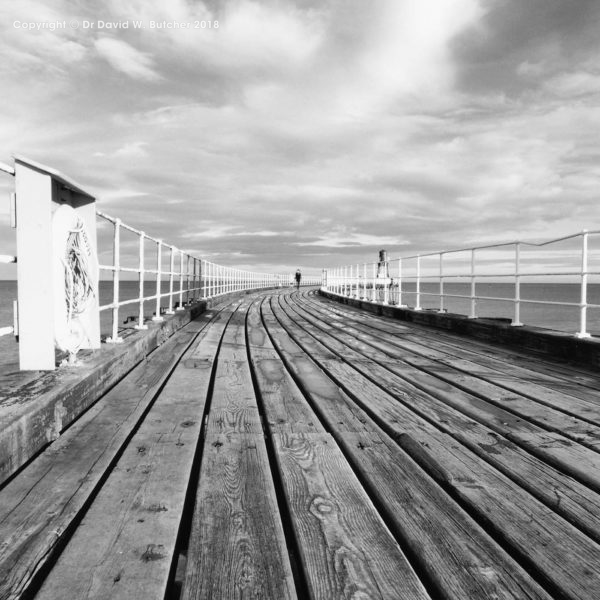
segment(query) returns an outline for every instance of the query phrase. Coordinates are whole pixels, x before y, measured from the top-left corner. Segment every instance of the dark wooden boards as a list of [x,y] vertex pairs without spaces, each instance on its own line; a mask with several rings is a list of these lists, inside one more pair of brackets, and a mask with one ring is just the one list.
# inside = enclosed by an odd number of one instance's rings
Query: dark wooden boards
[[380,433],[345,433],[338,436],[340,443],[399,534],[405,541],[415,559],[442,598],[461,600],[468,598],[478,599],[549,598],[548,594],[462,509],[388,437]]
[[17,598],[27,589],[36,573],[53,557],[54,551],[73,521],[78,517],[135,428],[186,348],[191,344],[195,337],[214,317],[213,310],[175,334],[108,393],[42,454],[0,492],[0,599]]
[[397,598],[402,600],[425,599],[429,596],[331,436],[327,434],[283,433],[274,435],[275,453],[282,476],[284,489],[312,598],[322,600],[337,598],[365,598],[378,599]]
[[217,365],[203,448],[199,481],[196,494],[182,595],[185,600],[210,598],[221,599],[258,598],[284,600],[297,597],[273,480],[250,370],[245,339],[245,318],[251,299],[246,299],[236,313],[224,334]]
[[[344,387],[356,397],[368,398],[373,412],[379,415],[381,425],[400,435],[399,442],[430,474],[451,490],[452,495],[460,499],[469,510],[477,513],[479,519],[495,532],[497,539],[509,544],[530,567],[538,569],[541,577],[549,587],[571,598],[586,598],[588,593],[600,594],[600,581],[594,565],[600,564],[600,547],[556,515],[554,511],[539,502],[460,444],[432,431],[431,427],[423,426],[415,416],[405,411],[404,416],[388,422],[390,412],[380,415],[378,407],[377,392],[367,394],[364,386],[356,390],[352,384],[351,367],[320,356],[320,343],[303,338],[302,346],[326,372],[334,365],[344,373],[335,379],[345,382]],[[300,328],[287,318],[282,310],[274,309],[275,314],[293,337]],[[551,547],[560,549],[555,555],[547,549]],[[407,421],[410,435],[405,436]],[[417,441],[410,444],[411,436]]]
[[[431,366],[426,370],[416,367],[404,360],[394,360],[394,350],[387,351],[387,347],[384,342],[378,342],[366,333],[356,333],[358,339],[341,327],[330,334],[348,346],[383,365],[390,371],[422,390],[524,447],[531,452],[591,486],[596,490],[600,490],[600,464],[597,453],[570,440],[560,433],[546,430],[538,425],[505,410],[446,381],[444,374],[449,368]],[[323,330],[323,337],[329,335]],[[362,344],[367,344],[368,349]]]
[[[68,597],[74,599],[107,598],[125,600],[136,596],[151,600],[161,600],[164,596],[172,563],[190,475],[198,441],[211,374],[211,366],[217,355],[219,340],[236,306],[224,309],[203,330],[177,366],[132,438],[52,570],[46,579],[37,597],[41,600]],[[206,359],[198,369],[189,359],[202,344]]]
[[220,599],[260,598],[267,600],[284,600],[297,598],[263,436],[259,434],[247,433],[211,434],[206,437],[190,542],[182,596],[182,600],[211,598]]
[[106,404],[99,403],[6,487],[12,494],[0,497],[0,528],[7,536],[0,543],[10,582],[24,582],[24,592],[37,572],[37,600],[95,598],[128,599],[349,598],[464,600],[596,600],[600,595],[600,506],[595,397],[591,375],[578,374],[577,393],[570,394],[566,365],[556,377],[541,365],[537,371],[518,363],[512,373],[508,352],[496,356],[483,344],[467,349],[459,338],[368,315],[287,290],[248,295],[228,304],[217,318],[201,320],[162,346],[167,353],[150,357]]

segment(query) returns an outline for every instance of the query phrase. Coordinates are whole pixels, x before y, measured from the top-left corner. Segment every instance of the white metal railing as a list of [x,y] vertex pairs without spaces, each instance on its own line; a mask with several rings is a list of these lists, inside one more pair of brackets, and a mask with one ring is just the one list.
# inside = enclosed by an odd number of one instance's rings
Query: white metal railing
[[[13,302],[13,325],[0,326],[0,337],[11,334],[18,335],[18,323],[16,309],[16,298]],[[15,198],[14,194],[10,194],[10,226],[13,230],[16,228],[15,205]],[[16,264],[17,260],[17,257],[12,255],[0,255],[0,264]],[[3,163],[0,163],[0,171],[5,173],[14,177],[16,171],[12,167]]]
[[[111,303],[100,306],[99,311],[112,310],[112,333],[105,341],[116,343],[122,341],[118,334],[119,324],[119,311],[122,306],[138,304],[137,329],[147,328],[144,322],[144,302],[155,301],[154,321],[163,320],[161,300],[168,297],[168,304],[164,309],[164,314],[171,314],[201,299],[213,298],[228,293],[257,289],[280,287],[289,284],[291,276],[287,275],[254,272],[221,265],[196,257],[130,226],[115,218],[97,210],[97,216],[113,225],[113,263],[109,265],[99,265],[100,270],[112,272],[113,290],[113,299]],[[127,267],[122,265],[121,233],[124,229],[138,236],[138,252],[137,267]],[[120,273],[137,274],[139,283],[139,294],[135,299],[120,300]],[[155,245],[156,252],[155,268],[147,268],[145,264],[147,244]],[[144,289],[146,274],[154,278],[154,293],[145,296]],[[165,251],[169,257],[169,269],[163,269],[163,258]]]
[[[579,330],[574,334],[581,339],[589,337],[587,315],[589,308],[600,309],[600,305],[588,302],[589,277],[600,275],[600,270],[591,268],[589,248],[589,239],[600,235],[600,230],[582,232],[538,243],[517,241],[407,256],[371,262],[323,269],[321,289],[340,296],[352,297],[375,303],[405,306],[406,295],[414,296],[414,310],[422,310],[422,296],[431,296],[439,299],[438,312],[446,312],[445,300],[451,298],[469,301],[469,318],[477,318],[477,301],[507,302],[513,304],[512,326],[521,326],[521,307],[525,304],[572,307],[578,309]],[[576,278],[579,285],[579,302],[544,299],[524,299],[521,295],[521,285],[524,278],[539,279],[560,277]],[[523,259],[523,250],[536,249],[545,251],[562,243],[577,243],[576,248],[568,251],[555,250],[552,256],[556,261],[552,268],[539,268],[549,260],[541,253],[534,255],[533,261],[536,266],[532,269]],[[502,280],[512,282],[513,294],[509,297],[478,295],[477,286],[483,281]],[[460,282],[468,284],[469,294],[449,293],[444,284]],[[422,285],[426,282],[436,283],[437,291],[424,291]],[[410,283],[412,287],[409,292],[406,285]]]

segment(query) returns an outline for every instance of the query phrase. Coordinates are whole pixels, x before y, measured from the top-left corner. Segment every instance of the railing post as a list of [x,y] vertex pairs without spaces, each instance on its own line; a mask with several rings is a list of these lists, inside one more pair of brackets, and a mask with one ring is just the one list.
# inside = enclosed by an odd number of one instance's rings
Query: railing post
[[206,299],[207,295],[206,293],[207,289],[207,278],[206,280],[207,272],[207,264],[206,260],[202,260],[201,265],[202,290],[202,294],[203,299]]
[[183,301],[183,257],[184,253],[180,250],[178,250],[180,256],[179,265],[179,304],[176,310],[180,311],[184,310]]
[[192,263],[192,304],[196,302],[196,289],[197,287],[196,282],[197,260],[195,257],[191,257]]
[[514,318],[511,324],[513,326],[522,326],[520,318],[520,272],[520,242],[516,242],[515,247],[515,285],[514,308]]
[[445,312],[444,299],[444,288],[443,265],[443,257],[444,253],[442,251],[439,256],[439,284],[440,306],[438,312],[443,313]]
[[169,278],[169,304],[167,314],[174,314],[173,305],[173,292],[174,270],[174,259],[175,249],[171,244],[170,249],[170,255]]
[[367,263],[363,263],[363,286],[361,298],[363,300],[367,299]]
[[163,319],[160,313],[161,297],[161,278],[162,256],[162,240],[157,240],[157,263],[156,286],[156,301],[155,314],[152,320],[155,321],[162,321]]
[[469,318],[473,319],[477,318],[476,313],[476,289],[475,266],[475,249],[471,249],[471,272],[470,276],[471,286],[471,306]]
[[112,319],[112,335],[105,340],[109,343],[122,343],[122,338],[118,336],[119,306],[119,292],[120,270],[120,233],[121,219],[117,218],[114,222],[113,243],[113,296]]
[[577,338],[583,339],[591,337],[587,330],[587,294],[588,272],[588,230],[583,230],[582,235],[581,260],[581,280],[580,303],[580,331],[575,334]]
[[414,310],[417,311],[423,310],[420,304],[420,260],[421,258],[419,254],[417,257],[416,274],[416,295],[415,306]]
[[134,327],[137,329],[148,329],[144,322],[144,244],[145,234],[143,231],[139,233],[139,301],[138,324]]
[[398,258],[398,307],[402,307],[406,306],[402,303],[402,258]]
[[376,280],[376,264],[372,262],[372,275],[371,296],[371,302],[374,303],[376,302],[376,288],[375,284]]
[[[383,262],[383,270],[384,268],[383,275],[383,298],[382,305],[389,305],[389,297],[391,281],[391,278],[387,277],[389,274],[389,268],[387,260]],[[387,254],[386,257],[387,259]]]
[[191,255],[187,254],[185,255],[186,259],[186,306],[190,304],[190,256]]

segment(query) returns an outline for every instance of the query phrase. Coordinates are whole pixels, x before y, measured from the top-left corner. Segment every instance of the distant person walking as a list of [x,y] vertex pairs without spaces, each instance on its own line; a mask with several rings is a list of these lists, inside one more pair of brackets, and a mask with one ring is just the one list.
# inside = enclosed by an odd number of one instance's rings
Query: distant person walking
[[299,288],[301,280],[301,272],[298,268],[295,274],[295,280],[297,289],[299,290]]

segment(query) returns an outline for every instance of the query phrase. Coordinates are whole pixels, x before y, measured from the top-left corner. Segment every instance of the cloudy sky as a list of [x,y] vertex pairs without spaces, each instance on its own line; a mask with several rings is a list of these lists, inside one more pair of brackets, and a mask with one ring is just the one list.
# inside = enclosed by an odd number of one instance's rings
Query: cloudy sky
[[[381,246],[396,255],[516,238],[546,238],[600,227],[600,1],[588,0],[136,0],[93,3],[71,0],[22,0],[0,4],[1,161],[9,163],[16,152],[59,169],[97,195],[99,208],[170,242],[221,263],[277,269],[320,267],[372,259]],[[8,176],[0,176],[0,195],[5,197],[13,184]],[[57,29],[31,29],[42,23],[67,25]],[[7,202],[0,202],[0,220],[7,222]]]

